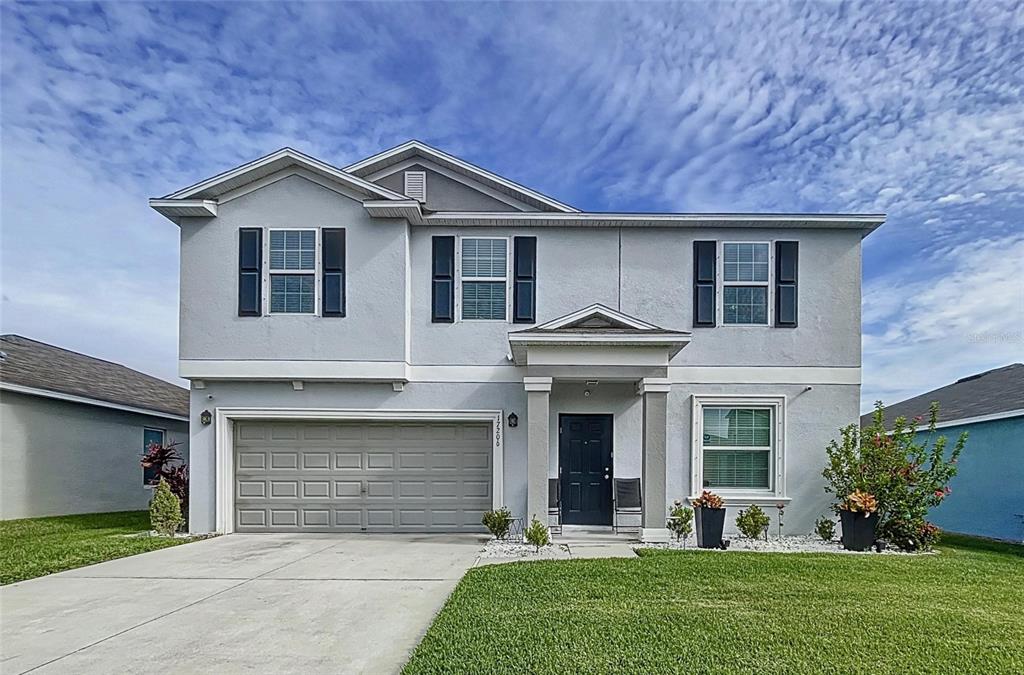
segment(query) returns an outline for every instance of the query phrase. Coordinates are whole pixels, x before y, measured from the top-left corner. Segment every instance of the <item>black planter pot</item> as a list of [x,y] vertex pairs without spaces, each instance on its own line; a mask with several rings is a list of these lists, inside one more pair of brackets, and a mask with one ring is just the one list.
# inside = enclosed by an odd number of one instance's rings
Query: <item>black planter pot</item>
[[726,508],[717,508],[699,507],[695,510],[695,519],[698,548],[723,548],[722,537],[726,512]]
[[862,551],[869,549],[875,541],[875,532],[879,517],[876,512],[866,516],[862,513],[842,510],[840,514],[842,529],[841,541],[845,550]]

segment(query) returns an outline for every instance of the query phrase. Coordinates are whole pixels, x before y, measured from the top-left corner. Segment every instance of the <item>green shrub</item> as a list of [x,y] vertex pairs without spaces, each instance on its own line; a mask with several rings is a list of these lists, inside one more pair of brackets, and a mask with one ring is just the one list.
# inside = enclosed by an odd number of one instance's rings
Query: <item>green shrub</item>
[[501,507],[500,509],[487,511],[483,516],[482,523],[491,533],[497,539],[503,539],[507,536],[513,521],[512,515],[507,507]]
[[950,492],[948,484],[957,471],[957,462],[967,440],[966,431],[960,435],[948,457],[946,453],[947,439],[934,433],[938,415],[938,404],[932,403],[928,428],[929,442],[921,443],[916,440],[916,428],[924,422],[921,416],[909,421],[904,417],[898,417],[889,430],[885,423],[883,405],[878,401],[871,425],[861,430],[855,423],[841,429],[841,441],[830,441],[827,448],[828,462],[823,474],[829,484],[826,488],[837,500],[836,508],[854,493],[866,493],[876,499],[879,518],[876,535],[903,550],[926,549],[934,543],[938,531],[926,519],[929,509],[939,505]]
[[534,544],[538,553],[540,548],[550,543],[549,529],[534,516],[530,524],[523,535],[527,543]]
[[694,513],[692,509],[686,506],[679,500],[674,500],[669,518],[666,524],[667,528],[675,535],[677,541],[683,540],[691,534],[693,530],[693,523]]
[[152,529],[161,534],[170,536],[174,534],[183,521],[180,503],[177,497],[173,494],[167,481],[162,478],[156,488],[149,507],[151,525]]
[[759,538],[763,536],[767,539],[767,529],[770,523],[769,518],[758,505],[751,505],[748,509],[740,511],[735,521],[738,528],[745,537],[751,539]]
[[825,516],[821,516],[815,523],[815,530],[816,532],[822,540],[827,542],[832,541],[835,533],[835,521]]

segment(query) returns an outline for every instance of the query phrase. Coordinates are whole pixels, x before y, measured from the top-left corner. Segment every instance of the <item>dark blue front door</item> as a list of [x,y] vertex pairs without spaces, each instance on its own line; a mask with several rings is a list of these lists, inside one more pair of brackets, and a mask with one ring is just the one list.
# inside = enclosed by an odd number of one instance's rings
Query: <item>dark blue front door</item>
[[612,525],[612,415],[561,415],[559,421],[559,472],[561,483],[561,509],[562,523],[582,525]]

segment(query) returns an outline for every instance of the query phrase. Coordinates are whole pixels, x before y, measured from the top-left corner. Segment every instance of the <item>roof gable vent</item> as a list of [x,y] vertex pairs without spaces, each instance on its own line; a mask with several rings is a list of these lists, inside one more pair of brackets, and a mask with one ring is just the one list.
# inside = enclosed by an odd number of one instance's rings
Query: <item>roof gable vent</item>
[[404,174],[404,194],[411,198],[421,202],[426,202],[426,171],[406,171]]

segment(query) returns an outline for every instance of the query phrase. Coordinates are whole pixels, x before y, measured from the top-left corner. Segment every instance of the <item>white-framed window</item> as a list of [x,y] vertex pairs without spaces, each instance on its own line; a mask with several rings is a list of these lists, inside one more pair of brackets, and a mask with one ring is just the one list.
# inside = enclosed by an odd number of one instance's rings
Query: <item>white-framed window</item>
[[727,498],[785,499],[785,430],[786,398],[782,396],[701,396],[694,395],[692,409],[691,493],[697,495],[706,488]]
[[719,258],[721,286],[719,295],[721,299],[720,318],[722,325],[770,325],[772,259],[770,242],[722,242]]
[[[152,443],[156,443],[162,446],[164,444],[167,430],[147,427],[143,429],[142,450],[144,454],[148,451]],[[143,487],[155,487],[159,482],[159,475],[156,467],[143,467]]]
[[317,228],[268,228],[264,254],[267,276],[265,280],[266,300],[265,314],[295,314],[316,315],[319,304],[320,246]]
[[508,321],[510,293],[509,242],[508,237],[460,237],[458,241],[457,260],[459,287],[457,294],[459,315],[461,321]]

